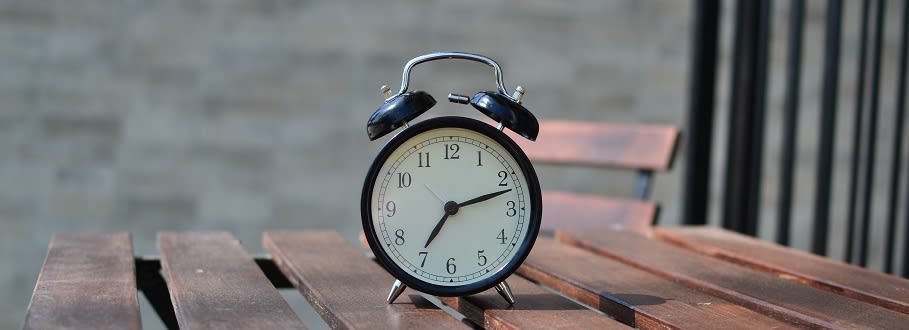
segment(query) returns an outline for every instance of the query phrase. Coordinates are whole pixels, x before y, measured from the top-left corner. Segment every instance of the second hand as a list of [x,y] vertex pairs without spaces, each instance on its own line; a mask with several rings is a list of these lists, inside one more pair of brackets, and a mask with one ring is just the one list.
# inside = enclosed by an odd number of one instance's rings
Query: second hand
[[438,194],[433,190],[426,184],[424,184],[424,187],[435,196],[438,200],[444,204],[446,201]]

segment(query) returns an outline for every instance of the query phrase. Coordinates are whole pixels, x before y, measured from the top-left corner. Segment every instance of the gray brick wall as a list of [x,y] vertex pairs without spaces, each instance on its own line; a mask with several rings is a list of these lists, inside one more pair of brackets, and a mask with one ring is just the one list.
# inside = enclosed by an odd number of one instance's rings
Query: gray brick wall
[[[253,252],[261,252],[259,235],[263,230],[333,228],[352,240],[359,231],[359,191],[367,166],[383,141],[370,143],[365,134],[365,121],[380,102],[379,85],[398,86],[403,62],[419,54],[437,50],[463,50],[483,53],[500,61],[510,88],[520,83],[529,90],[524,102],[538,117],[635,123],[684,124],[690,5],[688,1],[476,1],[442,2],[438,1],[166,0],[0,0],[0,259],[0,329],[19,326],[52,232],[131,230],[138,254],[155,254],[155,233],[160,230],[230,230]],[[414,73],[412,85],[441,97],[450,91],[466,93],[492,87],[492,75],[484,66],[451,62],[420,66]],[[630,194],[632,177],[624,173],[540,168],[543,187],[616,195]],[[680,166],[674,172],[657,176],[654,198],[662,202],[662,223],[677,223]],[[811,1],[807,53],[818,56],[823,6]],[[816,92],[820,59],[806,57],[806,95]],[[773,135],[779,116],[780,80],[773,80],[769,130]],[[469,110],[440,102],[434,114],[470,114]],[[781,68],[784,37],[774,42],[774,70]],[[785,31],[785,2],[778,5],[775,31]],[[854,31],[847,32],[845,62],[853,57]],[[815,116],[816,102],[805,101],[806,116]],[[799,180],[809,181],[810,164],[800,168]],[[810,215],[807,205],[796,210],[796,217]],[[847,20],[854,20],[855,8],[847,7]],[[771,146],[767,159],[774,159],[777,146]],[[717,103],[725,108],[724,88]],[[810,127],[802,135],[808,138],[815,135]]]

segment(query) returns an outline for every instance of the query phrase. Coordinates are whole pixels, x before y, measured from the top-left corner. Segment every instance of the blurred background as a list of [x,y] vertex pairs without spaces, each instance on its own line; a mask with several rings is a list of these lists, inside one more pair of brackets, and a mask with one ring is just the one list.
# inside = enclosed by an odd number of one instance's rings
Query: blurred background
[[[528,90],[523,102],[539,118],[631,123],[671,124],[685,129],[693,3],[667,0],[468,1],[174,0],[0,0],[0,297],[0,329],[20,326],[52,233],[68,231],[131,231],[136,255],[156,255],[156,231],[227,230],[240,239],[249,252],[261,255],[261,231],[287,229],[335,229],[353,242],[360,230],[359,203],[363,177],[376,152],[388,138],[370,142],[365,133],[366,120],[382,101],[378,88],[385,83],[397,91],[404,62],[431,51],[456,50],[485,54],[500,62],[509,90],[520,84]],[[806,13],[801,112],[799,139],[796,186],[813,186],[818,115],[826,2],[809,1]],[[782,82],[789,1],[774,3],[769,62],[765,161],[760,217],[774,217],[783,86]],[[428,114],[476,116],[474,110],[442,101],[449,92],[468,94],[495,87],[491,69],[471,62],[447,61],[417,66],[410,88],[427,90],[441,102]],[[634,173],[542,168],[537,168],[543,188],[622,196],[630,195]],[[680,225],[686,131],[674,171],[656,176],[652,198],[661,204],[660,225]],[[732,3],[723,1],[716,106],[727,108]],[[813,191],[796,189],[793,205],[793,247],[808,248]],[[847,2],[844,14],[842,77],[853,75],[859,1]],[[720,198],[726,119],[724,111],[717,111],[711,185],[710,201]],[[899,10],[890,10],[884,52],[894,55],[899,47]],[[834,183],[832,218],[835,228],[841,220],[844,179]],[[852,109],[853,78],[844,78],[840,91],[843,109]],[[835,157],[834,173],[839,177],[848,171],[848,144]],[[881,110],[892,112],[894,88],[882,89]],[[894,81],[895,55],[884,62],[884,81]],[[762,221],[759,236],[772,237],[776,229],[772,221]],[[709,223],[718,223],[717,203],[711,203]],[[881,126],[882,136],[892,136],[891,124]],[[839,123],[849,123],[850,113],[841,111]],[[848,125],[839,125],[836,134],[850,133]],[[872,266],[880,264],[873,249]],[[143,309],[144,319],[154,313]]]

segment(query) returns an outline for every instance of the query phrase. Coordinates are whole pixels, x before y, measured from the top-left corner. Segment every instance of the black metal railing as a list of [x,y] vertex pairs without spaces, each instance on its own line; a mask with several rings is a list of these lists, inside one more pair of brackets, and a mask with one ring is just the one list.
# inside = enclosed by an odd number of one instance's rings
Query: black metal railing
[[[903,144],[906,106],[907,50],[909,46],[909,1],[901,1],[889,7],[886,0],[862,0],[857,27],[843,26],[844,4],[842,0],[827,0],[822,56],[804,60],[805,0],[789,1],[787,44],[781,126],[782,137],[777,194],[775,240],[782,244],[792,244],[791,228],[794,221],[812,221],[811,251],[821,255],[829,255],[831,242],[843,242],[845,261],[868,267],[871,243],[871,228],[883,228],[882,271],[895,273],[896,258],[902,257],[901,275],[909,278],[909,203],[909,169],[901,162],[907,153]],[[773,16],[771,0],[735,1],[730,66],[728,129],[726,137],[725,166],[720,221],[724,227],[751,235],[757,235],[759,221],[763,152],[765,148],[765,119],[768,105],[766,93],[769,70],[768,56],[772,39],[770,29]],[[685,182],[683,202],[683,222],[687,224],[707,224],[710,168],[713,141],[714,115],[720,28],[720,0],[694,0],[693,5],[693,27],[688,111]],[[803,97],[800,85],[805,74],[803,64],[806,60],[810,63],[821,63],[817,156],[814,172],[812,219],[792,218],[795,167],[798,161],[799,104]],[[843,32],[857,28],[857,62],[853,112],[849,139],[836,133],[839,103],[847,93],[840,89],[840,75]],[[893,11],[900,10],[898,41],[896,77],[893,85],[895,98],[892,117],[880,117],[891,112],[881,111],[881,91],[889,86],[882,74],[888,10]],[[831,202],[836,181],[847,179],[833,172],[837,143],[850,143],[848,182],[848,195],[843,209],[833,213],[845,217],[845,237],[831,237],[831,209],[842,207]],[[892,139],[888,141],[878,137],[882,124],[892,124]],[[875,188],[876,176],[887,175],[886,192]],[[876,164],[884,150],[890,158],[889,171],[879,171],[886,163]],[[874,212],[875,205],[886,205],[886,212]],[[874,213],[886,213],[885,217],[874,218]],[[903,234],[897,233],[902,218]],[[903,186],[907,196],[900,196]]]
[[[833,155],[835,122],[838,103],[837,99],[839,83],[839,67],[841,47],[840,48],[842,13],[842,0],[837,0],[828,0],[823,66],[823,84],[821,96],[821,116],[819,134],[819,150],[816,173],[816,184],[813,215],[814,221],[814,232],[812,244],[812,251],[817,254],[826,255],[829,235],[830,202],[831,196]],[[784,183],[791,190],[792,183]],[[793,143],[792,140],[785,143]]]

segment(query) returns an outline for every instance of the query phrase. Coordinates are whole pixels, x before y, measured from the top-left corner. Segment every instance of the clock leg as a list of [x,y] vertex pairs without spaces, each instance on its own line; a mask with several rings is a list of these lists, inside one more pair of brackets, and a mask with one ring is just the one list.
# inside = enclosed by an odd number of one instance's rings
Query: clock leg
[[509,285],[504,281],[503,281],[498,284],[495,287],[497,291],[509,304],[513,305],[515,304],[515,300],[512,292]]
[[386,300],[387,303],[390,304],[394,302],[403,292],[406,288],[407,287],[403,283],[398,280],[396,280],[393,285],[390,291]]

